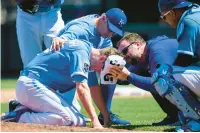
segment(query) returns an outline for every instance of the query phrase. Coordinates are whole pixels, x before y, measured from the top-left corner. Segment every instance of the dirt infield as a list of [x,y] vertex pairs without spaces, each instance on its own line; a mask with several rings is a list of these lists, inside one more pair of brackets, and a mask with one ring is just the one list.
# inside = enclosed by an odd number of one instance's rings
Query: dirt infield
[[7,90],[3,89],[1,91],[1,103],[7,102],[11,99],[14,99],[15,97],[15,90],[13,89],[5,89]]
[[[9,122],[7,123],[1,123],[1,131],[4,132],[130,132],[130,130],[115,129],[111,128],[97,129],[95,129],[87,127],[76,127],[60,126],[55,126],[45,125],[31,124],[15,123]],[[132,130],[131,130],[132,132],[134,131]]]

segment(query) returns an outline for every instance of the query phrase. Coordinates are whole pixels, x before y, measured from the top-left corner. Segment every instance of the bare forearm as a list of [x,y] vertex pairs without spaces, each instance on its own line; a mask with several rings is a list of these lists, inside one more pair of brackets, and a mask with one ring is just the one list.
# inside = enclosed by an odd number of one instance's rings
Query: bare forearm
[[77,92],[82,103],[85,109],[89,116],[90,116],[91,120],[93,120],[97,119],[97,115],[95,111],[93,104],[92,106],[92,101],[89,88],[86,88],[88,87],[84,85],[80,85],[78,89],[77,87]]
[[90,92],[91,90],[92,97],[95,103],[100,111],[105,117],[109,115],[109,113],[107,109],[104,101],[103,98],[101,89],[99,85],[94,86],[90,87]]

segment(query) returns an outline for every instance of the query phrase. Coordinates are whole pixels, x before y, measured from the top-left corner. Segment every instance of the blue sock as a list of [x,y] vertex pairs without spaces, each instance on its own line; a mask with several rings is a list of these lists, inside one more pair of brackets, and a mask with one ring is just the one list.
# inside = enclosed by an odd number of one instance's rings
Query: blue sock
[[108,85],[100,84],[100,86],[102,90],[103,99],[104,99],[106,106],[109,112],[111,112],[111,106],[112,100],[116,86],[116,84],[112,85]]

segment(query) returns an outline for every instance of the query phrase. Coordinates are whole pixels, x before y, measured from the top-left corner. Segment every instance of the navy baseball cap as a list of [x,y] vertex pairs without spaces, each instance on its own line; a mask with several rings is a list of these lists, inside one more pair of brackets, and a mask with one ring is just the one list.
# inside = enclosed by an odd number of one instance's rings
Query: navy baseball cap
[[160,13],[169,11],[176,8],[181,8],[190,6],[190,5],[193,3],[186,0],[159,0],[158,5],[159,11]]
[[124,26],[127,22],[127,18],[124,12],[125,11],[120,10],[122,9],[117,8],[113,8],[109,10],[105,13],[108,20],[108,26],[109,30],[121,36],[125,35],[124,34],[123,29]]

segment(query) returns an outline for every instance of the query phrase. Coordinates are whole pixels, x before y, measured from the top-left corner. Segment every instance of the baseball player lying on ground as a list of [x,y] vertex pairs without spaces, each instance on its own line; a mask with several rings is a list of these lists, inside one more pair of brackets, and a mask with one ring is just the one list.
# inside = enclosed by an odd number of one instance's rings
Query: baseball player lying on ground
[[[121,54],[114,48],[110,48],[98,49],[93,48],[91,43],[83,40],[73,40],[65,43],[63,48],[59,51],[53,53],[53,50],[47,49],[43,52],[38,55],[21,71],[20,76],[17,82],[16,89],[16,96],[21,105],[19,106],[12,112],[5,113],[1,118],[2,121],[7,122],[7,121],[14,122],[30,123],[43,124],[55,125],[78,126],[85,126],[86,124],[79,111],[78,111],[71,105],[66,102],[56,91],[60,91],[64,92],[76,87],[79,97],[85,109],[92,121],[92,127],[97,128],[103,128],[99,121],[92,102],[89,88],[87,83],[88,77],[88,72],[90,68],[96,71],[100,71],[103,66],[105,61],[109,55],[117,55]],[[104,116],[104,125],[107,126],[109,125],[109,114],[105,107],[98,107]]]

